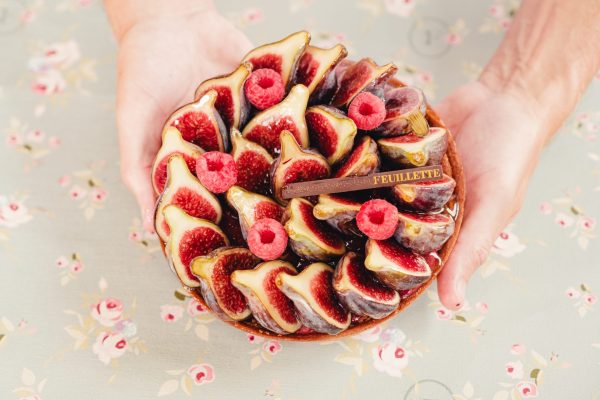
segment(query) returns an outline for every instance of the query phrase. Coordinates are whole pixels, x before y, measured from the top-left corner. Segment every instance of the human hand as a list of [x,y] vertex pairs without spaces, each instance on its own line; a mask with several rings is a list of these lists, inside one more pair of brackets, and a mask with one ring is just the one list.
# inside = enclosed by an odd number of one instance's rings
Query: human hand
[[155,156],[161,144],[161,132],[164,122],[173,111],[185,103],[192,101],[195,89],[204,79],[230,72],[235,68],[251,46],[249,40],[213,8],[185,15],[157,16],[136,21],[119,38],[117,110],[117,123],[121,156],[121,174],[125,183],[134,195],[140,208],[144,229],[153,231],[153,215],[155,203],[155,196],[151,182],[151,170]]
[[438,292],[442,304],[449,309],[458,309],[465,303],[465,287],[472,274],[485,260],[498,235],[520,209],[529,178],[536,164],[544,143],[543,125],[536,108],[536,102],[517,92],[505,92],[495,91],[478,81],[459,88],[444,100],[436,109],[445,123],[454,135],[463,166],[466,185],[466,199],[463,225],[454,249],[438,278]]

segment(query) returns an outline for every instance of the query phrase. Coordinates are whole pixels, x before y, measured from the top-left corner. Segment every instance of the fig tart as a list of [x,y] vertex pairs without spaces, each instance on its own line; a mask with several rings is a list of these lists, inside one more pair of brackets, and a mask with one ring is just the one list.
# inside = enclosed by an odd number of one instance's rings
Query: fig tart
[[[452,135],[427,103],[424,93],[393,78],[397,68],[393,63],[379,65],[368,57],[352,62],[342,44],[323,49],[310,44],[310,35],[303,31],[250,51],[231,73],[200,82],[193,101],[173,112],[163,127],[162,144],[152,169],[152,181],[158,197],[154,224],[170,266],[190,295],[232,326],[253,334],[297,341],[315,341],[356,334],[393,317],[423,293],[440,271],[453,248],[461,225],[465,195],[463,172]],[[287,184],[333,178],[361,177],[379,172],[442,165],[443,176],[416,183],[399,183],[394,186],[287,199],[282,191]]]

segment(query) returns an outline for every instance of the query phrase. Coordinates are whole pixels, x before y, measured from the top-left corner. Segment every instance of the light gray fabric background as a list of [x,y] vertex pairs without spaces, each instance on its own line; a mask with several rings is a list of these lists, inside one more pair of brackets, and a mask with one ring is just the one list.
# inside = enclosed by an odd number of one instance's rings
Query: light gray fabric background
[[[600,215],[600,74],[543,156],[529,188],[522,212],[497,241],[491,256],[468,287],[468,305],[456,314],[442,308],[433,287],[405,312],[381,328],[357,337],[327,344],[307,344],[265,341],[231,329],[176,292],[178,282],[168,269],[155,239],[142,235],[134,201],[120,182],[114,116],[116,47],[98,0],[0,0],[0,136],[0,247],[0,399],[147,399],[163,395],[169,398],[238,399],[520,399],[600,399],[600,255],[596,222]],[[354,57],[369,55],[379,62],[396,61],[401,68],[399,77],[423,88],[434,104],[455,87],[475,77],[501,39],[517,4],[511,1],[440,0],[264,1],[218,1],[220,9],[257,44],[272,41],[300,28],[310,30],[317,45],[344,41]]]

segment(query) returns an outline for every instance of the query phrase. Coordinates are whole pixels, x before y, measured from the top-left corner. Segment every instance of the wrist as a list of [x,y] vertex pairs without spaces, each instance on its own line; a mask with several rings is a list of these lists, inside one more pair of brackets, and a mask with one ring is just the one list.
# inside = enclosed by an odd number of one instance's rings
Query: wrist
[[119,43],[128,31],[137,25],[154,22],[167,21],[171,23],[186,23],[191,20],[195,19],[198,15],[210,13],[216,13],[216,9],[213,0],[152,0],[152,4],[147,0],[104,0],[106,12],[116,38]]

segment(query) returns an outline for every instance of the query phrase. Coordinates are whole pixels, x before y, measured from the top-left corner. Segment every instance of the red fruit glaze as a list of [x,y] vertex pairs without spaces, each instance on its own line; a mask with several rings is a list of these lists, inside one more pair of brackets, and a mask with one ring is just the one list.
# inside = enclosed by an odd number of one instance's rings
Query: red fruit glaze
[[202,92],[197,95],[198,98],[202,97],[206,93],[211,90],[215,90],[217,93],[217,97],[214,106],[221,116],[225,124],[229,128],[233,124],[234,118],[234,112],[233,97],[231,89],[227,86],[219,86],[215,85],[217,86],[208,87]]
[[339,244],[339,237],[326,225],[321,221],[316,219],[313,214],[313,207],[309,204],[303,203],[299,205],[303,220],[306,225],[314,235],[318,237],[322,242],[329,246],[338,248]]
[[281,221],[283,214],[283,209],[279,206],[271,202],[264,201],[257,204],[255,208],[255,214],[254,216],[256,221],[265,218],[269,218],[273,219],[277,221]]
[[348,277],[352,285],[358,288],[362,292],[379,301],[389,301],[393,299],[395,291],[380,283],[371,272],[364,267],[363,260],[362,258],[356,256],[351,258],[347,265],[347,269]]
[[272,155],[278,153],[280,149],[280,133],[284,130],[290,131],[296,139],[298,143],[301,143],[301,136],[297,129],[296,125],[292,118],[288,116],[284,116],[284,117],[271,121],[267,124],[256,125],[251,131],[244,135],[247,139],[259,144],[269,151]]
[[364,130],[371,130],[377,128],[384,120],[386,116],[385,106],[382,100],[378,97],[368,92],[363,92],[355,97],[350,104],[348,111],[348,115],[355,123],[358,128]]
[[356,217],[357,226],[365,235],[372,239],[379,240],[384,240],[390,238],[394,233],[398,224],[398,212],[397,208],[385,200],[379,199],[373,199],[363,204],[360,209]]
[[220,227],[230,241],[232,246],[245,246],[246,242],[243,237],[238,217],[237,212],[233,211],[226,207],[223,211],[222,219],[220,223]]
[[303,160],[295,162],[286,169],[283,181],[284,185],[289,183],[323,179],[328,177],[329,172],[323,164],[316,160]]
[[315,112],[307,112],[305,116],[306,122],[310,133],[311,131],[311,142],[320,152],[323,156],[328,157],[332,155],[335,152],[337,144],[337,136],[335,130],[326,117],[319,113]]
[[263,286],[269,299],[269,304],[272,304],[279,312],[282,318],[287,322],[291,324],[296,324],[297,320],[293,303],[287,296],[286,297],[277,286],[275,282],[275,278],[280,272],[289,273],[289,269],[284,267],[280,267],[272,270],[264,277]]
[[398,265],[407,270],[418,272],[426,272],[428,264],[424,257],[415,253],[405,250],[396,242],[392,240],[386,240],[384,241],[378,241],[377,244],[383,256],[394,261]]
[[262,155],[252,151],[244,151],[237,158],[236,164],[238,175],[237,185],[249,191],[262,194],[268,193],[269,187],[269,174],[271,163]]
[[190,266],[191,261],[196,257],[205,255],[218,248],[226,245],[225,240],[221,234],[210,228],[206,227],[199,227],[192,230],[185,232],[180,241],[179,246],[179,251],[181,260],[186,269],[186,273],[190,279],[197,280],[197,278],[191,273]]
[[196,170],[198,178],[203,185],[209,190],[214,193],[222,193],[237,183],[237,170],[235,162],[232,156],[226,153],[214,151],[202,154],[198,159],[196,163]]
[[319,67],[319,63],[309,52],[305,52],[300,59],[296,73],[296,83],[303,84],[308,87],[314,79],[317,71]]
[[217,138],[220,134],[212,120],[203,112],[187,112],[174,120],[171,125],[177,128],[181,133],[184,140],[196,144],[206,151],[214,151],[219,150],[219,143]]
[[213,289],[216,298],[220,299],[224,308],[234,313],[241,313],[247,308],[247,301],[241,292],[231,284],[230,274],[235,270],[241,270],[252,269],[255,265],[255,259],[245,254],[233,253],[224,257],[215,264],[212,277]]
[[280,102],[283,98],[285,94],[284,84],[280,74],[271,69],[262,68],[254,71],[246,81],[244,87],[244,89],[247,100],[259,110],[264,110]]
[[[179,207],[189,215],[195,217],[205,219],[216,223],[217,213],[212,204],[203,197],[199,195],[195,192],[185,187],[183,187],[178,189],[171,199],[170,204],[176,205]],[[170,229],[166,221],[163,221],[163,226],[167,235],[170,233]]]
[[277,54],[269,53],[270,54],[265,54],[261,56],[252,58],[248,60],[253,66],[253,70],[262,69],[271,69],[275,71],[280,75],[282,71],[282,56]]
[[167,166],[169,158],[173,155],[177,154],[182,156],[185,160],[190,171],[195,173],[196,169],[196,159],[180,152],[173,152],[166,155],[160,162],[157,166],[154,177],[156,186],[160,192],[162,192],[166,183],[167,175]]
[[333,177],[339,177],[346,173],[350,169],[361,159],[363,151],[365,150],[365,147],[369,146],[369,141],[361,141],[354,149],[348,158],[336,172]]
[[273,260],[278,258],[285,252],[288,241],[288,236],[282,224],[277,220],[269,218],[264,218],[255,222],[249,230],[247,236],[248,246],[251,252],[258,257],[264,260]]
[[340,305],[338,302],[333,289],[332,280],[332,271],[322,271],[313,278],[310,284],[310,290],[312,295],[321,308],[327,310],[327,314],[338,322],[343,323],[347,321],[348,314]]

